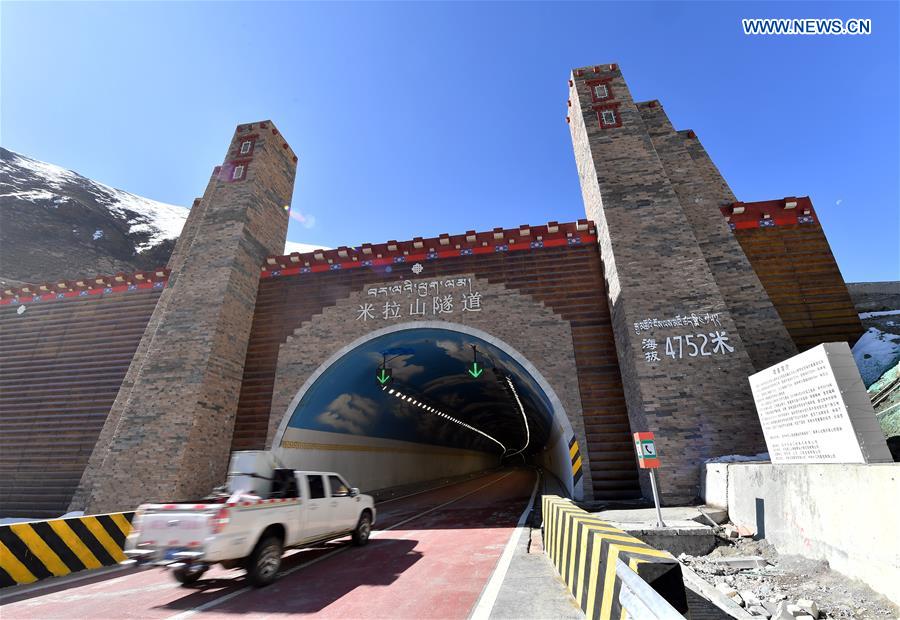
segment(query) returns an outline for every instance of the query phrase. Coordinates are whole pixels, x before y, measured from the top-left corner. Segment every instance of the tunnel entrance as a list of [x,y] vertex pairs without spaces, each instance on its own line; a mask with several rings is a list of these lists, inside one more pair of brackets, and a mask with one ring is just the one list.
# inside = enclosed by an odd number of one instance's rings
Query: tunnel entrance
[[557,395],[534,364],[509,344],[475,327],[441,321],[398,324],[365,335],[339,350],[313,372],[292,399],[271,444],[284,465],[308,470],[339,470],[366,491],[463,474],[504,464],[539,463],[554,474],[574,497],[583,497],[580,456],[568,417]]

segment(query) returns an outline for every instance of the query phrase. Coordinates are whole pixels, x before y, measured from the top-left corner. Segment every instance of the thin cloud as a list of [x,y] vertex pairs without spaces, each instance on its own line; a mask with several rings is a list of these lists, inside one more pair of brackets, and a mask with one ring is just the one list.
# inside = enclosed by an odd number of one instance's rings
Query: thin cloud
[[316,221],[316,217],[310,214],[305,214],[297,210],[292,209],[289,213],[291,218],[300,223],[304,228],[309,229],[314,228]]

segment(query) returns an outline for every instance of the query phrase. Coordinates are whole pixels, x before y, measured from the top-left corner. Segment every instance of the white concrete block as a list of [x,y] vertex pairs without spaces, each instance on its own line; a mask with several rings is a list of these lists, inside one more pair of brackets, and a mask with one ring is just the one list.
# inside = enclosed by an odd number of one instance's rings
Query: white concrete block
[[728,512],[733,524],[756,532],[784,554],[794,554],[817,560],[825,560],[835,570],[865,583],[894,602],[900,605],[900,591],[895,587],[900,580],[900,519],[897,512],[897,499],[900,495],[900,464],[769,464],[735,463],[728,466]]

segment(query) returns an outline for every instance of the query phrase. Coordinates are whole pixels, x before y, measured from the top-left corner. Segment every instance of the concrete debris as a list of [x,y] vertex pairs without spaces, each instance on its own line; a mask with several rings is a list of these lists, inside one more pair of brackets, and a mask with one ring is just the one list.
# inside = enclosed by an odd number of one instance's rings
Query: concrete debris
[[831,570],[825,562],[819,562],[796,556],[781,556],[766,541],[732,536],[738,533],[729,523],[718,531],[718,547],[706,556],[679,555],[678,559],[683,565],[686,585],[733,618],[752,618],[778,620],[894,620],[900,617],[900,610],[889,601],[863,584]]
[[731,597],[739,593],[725,581],[716,584],[716,588],[726,596]]
[[747,589],[739,591],[740,595],[747,607],[758,606],[760,605],[760,600],[753,591]]
[[733,557],[725,557],[712,559],[713,562],[727,568],[736,569],[742,569],[765,568],[768,564],[765,558],[758,556],[735,556]]
[[775,608],[774,612],[771,617],[771,620],[794,620],[794,616],[789,613],[786,608],[786,604],[782,604],[785,602],[780,602]]
[[799,599],[797,602],[797,606],[808,615],[814,618],[818,618],[819,614],[819,610],[815,602],[809,599]]

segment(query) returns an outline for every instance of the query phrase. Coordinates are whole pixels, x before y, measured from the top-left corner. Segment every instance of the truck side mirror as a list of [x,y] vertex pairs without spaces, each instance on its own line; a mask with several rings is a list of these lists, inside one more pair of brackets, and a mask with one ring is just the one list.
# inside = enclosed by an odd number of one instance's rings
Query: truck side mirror
[[354,487],[350,489],[350,494],[349,492],[350,497],[355,497],[359,495],[360,493],[359,489]]

